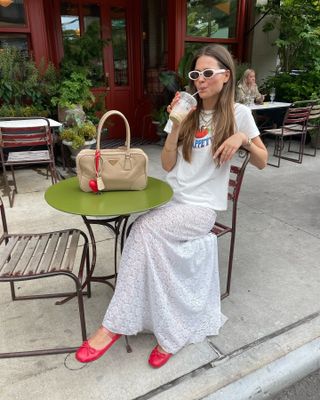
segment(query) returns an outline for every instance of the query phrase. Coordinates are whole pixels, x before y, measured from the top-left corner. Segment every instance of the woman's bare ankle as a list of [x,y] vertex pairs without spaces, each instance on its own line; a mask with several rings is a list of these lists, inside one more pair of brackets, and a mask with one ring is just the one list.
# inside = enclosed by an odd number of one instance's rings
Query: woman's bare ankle
[[102,325],[101,326],[99,329],[101,329],[108,337],[112,339],[116,334],[117,333],[112,332]]
[[96,332],[88,339],[90,346],[97,350],[98,350],[106,346],[111,340],[115,334],[103,326],[100,326]]
[[171,353],[166,352],[158,343],[157,348],[160,353],[166,354],[170,354]]

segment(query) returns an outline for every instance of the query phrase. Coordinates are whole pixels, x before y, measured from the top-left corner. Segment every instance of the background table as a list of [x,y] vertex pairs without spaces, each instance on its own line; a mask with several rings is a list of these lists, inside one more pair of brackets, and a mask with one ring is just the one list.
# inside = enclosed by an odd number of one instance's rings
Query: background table
[[265,102],[262,104],[253,104],[248,106],[252,111],[265,110],[267,110],[279,108],[285,108],[289,107],[292,103],[282,102],[272,102],[274,103],[269,102]]
[[255,119],[257,125],[259,129],[274,128],[272,127],[280,126],[284,117],[284,115],[288,107],[290,107],[291,103],[283,102],[265,102],[262,104],[253,104],[248,106],[252,112]]
[[[2,121],[0,119],[0,127],[15,128],[22,128],[40,126],[44,126],[46,125],[44,120],[38,119],[33,119],[31,118],[29,119],[10,120]],[[63,126],[61,125],[63,124],[59,122],[49,118],[47,118],[49,122],[51,128],[55,128]]]
[[[102,192],[98,194],[91,192],[84,192],[80,189],[77,177],[73,177],[59,182],[49,187],[45,193],[45,199],[49,205],[56,209],[67,213],[80,215],[83,219],[90,235],[93,251],[89,281],[102,282],[114,288],[114,286],[108,281],[117,276],[117,260],[118,238],[121,237],[121,250],[122,250],[127,230],[127,223],[131,214],[144,212],[162,205],[168,202],[173,197],[173,192],[170,186],[166,182],[149,176],[146,189],[139,191],[122,191]],[[114,274],[105,276],[93,276],[93,273],[96,261],[96,244],[95,239],[91,225],[95,224],[104,225],[113,231],[115,235],[114,258]]]

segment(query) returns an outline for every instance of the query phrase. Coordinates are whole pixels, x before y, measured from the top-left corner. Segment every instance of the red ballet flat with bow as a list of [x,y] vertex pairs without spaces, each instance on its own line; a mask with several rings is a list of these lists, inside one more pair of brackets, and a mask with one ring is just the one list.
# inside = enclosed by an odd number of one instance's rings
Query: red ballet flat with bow
[[111,339],[111,340],[106,346],[101,349],[96,349],[91,346],[90,345],[88,341],[83,342],[83,343],[77,351],[75,355],[76,359],[80,362],[85,363],[91,362],[96,360],[102,356],[122,335],[120,334],[116,334],[111,337],[108,335]]
[[159,368],[163,366],[172,356],[174,354],[168,353],[164,353],[160,352],[157,345],[152,351],[150,354],[148,362],[150,363],[148,364],[154,368]]

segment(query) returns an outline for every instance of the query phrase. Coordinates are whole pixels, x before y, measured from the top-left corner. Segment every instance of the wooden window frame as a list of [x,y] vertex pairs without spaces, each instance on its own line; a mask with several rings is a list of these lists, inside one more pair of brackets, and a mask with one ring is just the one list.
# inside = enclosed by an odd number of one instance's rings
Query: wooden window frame
[[179,62],[184,53],[186,42],[203,43],[215,43],[232,46],[235,50],[232,55],[242,61],[244,49],[244,44],[245,26],[247,22],[247,14],[249,9],[252,5],[252,0],[238,0],[238,5],[236,21],[236,34],[234,38],[208,38],[192,36],[186,34],[187,30],[186,22],[187,20],[187,0],[170,0],[168,3],[168,37],[172,38],[172,44],[169,48],[168,60],[169,68],[176,70],[178,67]]

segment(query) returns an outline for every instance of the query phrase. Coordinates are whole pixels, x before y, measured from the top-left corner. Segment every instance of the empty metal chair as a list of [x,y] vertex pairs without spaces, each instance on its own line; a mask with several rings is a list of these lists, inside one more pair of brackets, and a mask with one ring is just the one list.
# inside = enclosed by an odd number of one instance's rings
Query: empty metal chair
[[[87,292],[83,293],[83,290],[86,285],[85,276],[89,276],[89,259],[88,240],[85,234],[81,231],[77,229],[73,229],[35,234],[8,234],[7,224],[4,206],[0,196],[0,208],[3,231],[3,235],[0,238],[0,282],[9,282],[11,287],[11,294],[12,300],[22,300],[57,297],[64,297],[64,300],[55,304],[61,304],[73,297],[77,297],[79,312],[82,337],[82,341],[86,341],[86,331],[83,301],[83,294],[87,294],[90,298],[90,283],[88,280]],[[16,296],[14,283],[22,281],[34,280],[42,278],[57,277],[55,276],[67,277],[74,281],[75,287],[75,291],[69,292],[42,294],[37,294],[26,296]],[[18,357],[35,355],[54,354],[65,353],[75,351],[77,347],[58,347],[58,348],[4,353],[0,353],[0,358]],[[76,256],[80,263],[79,268],[76,268]],[[24,317],[31,318],[31,313],[30,313]],[[50,327],[47,328],[49,333]]]
[[[277,164],[268,162],[268,165],[274,166],[279,168],[281,159],[292,161],[298,163],[302,163],[303,156],[307,131],[307,124],[311,109],[311,105],[301,106],[297,103],[295,103],[287,110],[281,127],[273,129],[267,129],[262,131],[261,135],[271,135],[275,137],[274,155],[277,159]],[[285,144],[284,138],[289,138],[288,152],[297,153],[298,157],[295,158],[283,155],[283,152]],[[291,140],[294,136],[299,138],[299,147],[298,151],[292,150],[291,145],[292,145]]]
[[[10,207],[13,207],[14,195],[18,192],[14,172],[14,167],[20,165],[42,164],[47,165],[50,171],[52,183],[57,182],[58,178],[55,165],[53,149],[53,140],[50,127],[49,120],[42,117],[36,117],[28,118],[25,117],[21,118],[0,118],[0,154],[3,171],[4,192],[9,198]],[[11,171],[13,188],[11,188],[7,174],[8,166]]]
[[309,153],[308,153],[304,151],[304,155],[312,156],[315,157],[317,152],[317,148],[319,144],[320,134],[320,99],[316,99],[318,100],[311,100],[307,102],[312,106],[307,124],[307,130],[313,137],[313,142],[314,148],[313,152]]
[[[311,152],[306,152],[304,147],[303,155],[315,157],[317,151],[317,147],[319,143],[320,121],[320,98],[315,100],[305,100],[296,102],[293,104],[297,107],[311,107],[306,129],[313,137],[312,142],[313,140],[314,150]],[[299,153],[289,148],[288,151],[295,153]]]
[[240,166],[235,165],[231,165],[230,172],[228,199],[232,202],[232,212],[231,223],[228,225],[223,224],[216,221],[214,226],[211,231],[211,232],[215,234],[218,238],[228,233],[231,235],[230,240],[228,263],[227,278],[226,287],[225,291],[221,294],[221,299],[223,299],[228,296],[229,296],[230,292],[233,263],[234,250],[236,230],[237,216],[237,205],[244,174],[247,165],[250,157],[250,153],[245,150],[240,150],[239,154],[242,159]]

